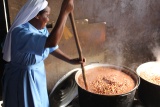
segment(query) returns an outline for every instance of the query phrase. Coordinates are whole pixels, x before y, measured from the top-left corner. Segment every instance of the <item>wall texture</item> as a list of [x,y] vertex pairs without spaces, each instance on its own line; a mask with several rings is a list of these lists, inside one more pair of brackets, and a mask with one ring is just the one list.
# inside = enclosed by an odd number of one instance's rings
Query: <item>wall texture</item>
[[[94,62],[114,64],[119,65],[126,66],[134,70],[142,63],[149,61],[155,60],[158,58],[157,53],[159,53],[160,38],[160,34],[159,30],[160,26],[160,0],[75,0],[75,8],[74,13],[78,32],[83,52],[83,56],[85,56],[87,60],[87,65]],[[79,65],[71,65],[67,63],[53,57],[54,56],[49,56],[45,61],[47,73],[48,88],[49,92],[53,87],[56,82],[65,74],[69,71],[75,68],[80,67]],[[78,53],[75,46],[74,37],[72,34],[72,28],[70,27],[70,23],[69,18],[67,24],[67,29],[70,34],[71,31],[71,35],[67,35],[67,31],[65,32],[63,37],[59,45],[61,49],[71,57],[78,57]],[[52,10],[50,17],[50,22],[56,22],[59,12],[62,0],[48,0],[50,6]],[[10,13],[11,23],[13,20],[20,7],[24,4],[25,0],[9,0]],[[83,19],[89,19],[87,21]]]

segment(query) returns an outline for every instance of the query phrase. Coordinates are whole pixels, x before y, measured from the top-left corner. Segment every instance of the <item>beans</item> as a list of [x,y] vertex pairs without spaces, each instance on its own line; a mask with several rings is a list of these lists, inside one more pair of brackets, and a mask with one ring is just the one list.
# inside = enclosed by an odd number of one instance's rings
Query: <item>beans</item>
[[[133,79],[128,75],[121,71],[115,69],[104,67],[100,67],[92,69],[91,69],[87,71],[88,73],[87,72],[86,76],[88,87],[88,91],[92,92],[93,93],[105,95],[115,95],[122,94],[126,93],[130,91],[135,87],[135,83]],[[84,82],[82,82],[83,80],[81,75],[79,78],[79,83],[81,87],[85,89],[84,86]]]
[[120,94],[125,93],[126,89],[124,88],[127,88],[127,80],[126,82],[124,77],[124,83],[121,83],[117,81],[114,80],[116,80],[116,76],[113,76],[112,74],[112,78],[105,76],[98,76],[98,78],[94,81],[90,83],[90,86],[94,88],[91,89],[93,93],[101,94],[106,95]]

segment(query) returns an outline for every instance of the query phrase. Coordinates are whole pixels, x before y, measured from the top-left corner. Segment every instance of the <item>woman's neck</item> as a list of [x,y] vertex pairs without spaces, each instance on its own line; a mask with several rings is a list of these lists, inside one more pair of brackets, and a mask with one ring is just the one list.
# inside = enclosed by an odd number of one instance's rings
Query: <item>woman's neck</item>
[[29,23],[37,29],[39,30],[43,29],[41,25],[38,21],[38,20],[34,18],[35,19],[30,20]]

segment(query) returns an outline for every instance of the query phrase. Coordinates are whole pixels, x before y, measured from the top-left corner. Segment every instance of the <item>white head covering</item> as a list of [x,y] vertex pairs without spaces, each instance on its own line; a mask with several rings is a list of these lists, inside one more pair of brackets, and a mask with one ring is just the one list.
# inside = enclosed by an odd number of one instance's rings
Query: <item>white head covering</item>
[[21,9],[17,15],[10,29],[9,28],[9,32],[7,33],[3,48],[2,53],[3,51],[3,59],[8,62],[11,61],[11,42],[12,30],[17,26],[21,24],[23,24],[27,22],[33,18],[42,10],[47,7],[48,3],[46,0],[28,0],[26,3]]

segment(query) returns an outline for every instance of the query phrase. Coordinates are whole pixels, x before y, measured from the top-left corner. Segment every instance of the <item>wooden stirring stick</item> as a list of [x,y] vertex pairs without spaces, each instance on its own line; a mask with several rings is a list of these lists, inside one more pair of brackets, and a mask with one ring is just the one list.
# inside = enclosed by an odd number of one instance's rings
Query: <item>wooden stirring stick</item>
[[[71,23],[73,30],[74,35],[77,48],[79,54],[79,58],[80,58],[82,62],[83,60],[82,53],[82,49],[81,49],[79,40],[78,35],[76,28],[76,25],[75,24],[73,12],[71,12],[69,16],[70,16]],[[88,90],[87,81],[86,83],[85,71],[84,66],[85,65],[81,64],[82,72],[84,82],[86,90]]]

